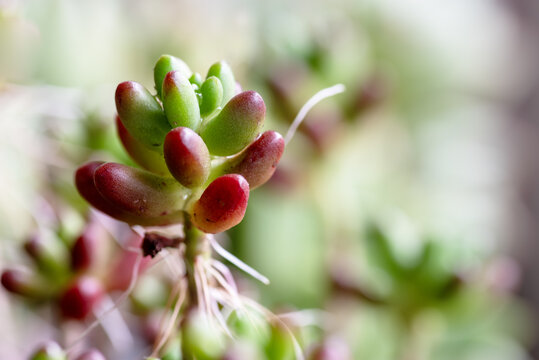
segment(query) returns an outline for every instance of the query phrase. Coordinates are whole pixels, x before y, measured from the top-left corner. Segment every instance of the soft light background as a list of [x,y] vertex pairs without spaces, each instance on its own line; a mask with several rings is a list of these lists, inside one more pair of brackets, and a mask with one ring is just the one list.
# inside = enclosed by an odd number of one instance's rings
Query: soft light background
[[[47,201],[53,180],[68,185],[77,161],[85,161],[83,120],[91,117],[112,131],[115,86],[123,80],[135,80],[152,89],[152,66],[160,53],[176,54],[201,73],[218,59],[227,59],[243,86],[267,94],[261,77],[281,63],[296,62],[318,41],[326,53],[325,73],[296,95],[299,105],[320,88],[342,81],[350,88],[374,71],[382,73],[389,85],[389,99],[342,132],[326,153],[306,168],[300,188],[278,195],[273,189],[254,192],[245,223],[238,231],[234,246],[244,259],[273,280],[270,288],[260,290],[260,299],[272,306],[322,307],[327,300],[326,263],[339,260],[363,274],[367,273],[362,248],[348,239],[359,238],[368,221],[377,220],[390,232],[393,245],[405,262],[420,252],[426,235],[443,244],[445,262],[464,268],[480,268],[497,260],[508,265],[511,279],[519,276],[513,258],[524,268],[524,292],[537,302],[537,270],[529,267],[532,247],[537,248],[537,170],[528,163],[537,159],[537,104],[530,99],[526,113],[515,111],[538,77],[537,47],[531,34],[537,29],[538,5],[532,0],[523,11],[514,3],[493,0],[239,1],[135,1],[3,0],[0,9],[0,266],[21,261],[16,246],[38,226],[47,227]],[[0,358],[11,358],[22,347],[20,316],[36,325],[27,332],[30,338],[43,338],[48,326],[21,310],[13,313],[13,300],[2,291],[0,295]],[[399,337],[375,310],[361,315],[363,323],[357,358],[392,359],[392,351],[368,343],[382,332]],[[499,344],[479,347],[462,359],[527,359],[526,342],[497,334]],[[299,134],[282,164],[294,167],[306,142]],[[421,358],[452,359],[451,351],[426,352]],[[269,126],[285,131],[287,126],[277,123],[269,107]],[[520,300],[516,300],[515,322],[519,322]],[[376,274],[364,281],[377,282]]]

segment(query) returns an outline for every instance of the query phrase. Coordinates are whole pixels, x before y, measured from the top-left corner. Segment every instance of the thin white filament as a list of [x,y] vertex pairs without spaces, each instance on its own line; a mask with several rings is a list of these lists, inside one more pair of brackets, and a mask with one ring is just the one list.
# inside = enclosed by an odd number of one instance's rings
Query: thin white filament
[[233,306],[234,309],[238,308],[241,306],[241,302],[237,292],[230,286],[221,274],[214,269],[209,267],[208,271],[218,283],[225,291],[231,297]]
[[[168,256],[165,257],[165,262],[170,271],[174,274],[175,278],[179,278],[183,276],[183,271],[176,262]],[[166,255],[171,254],[171,252],[166,249],[162,249],[161,252]]]
[[264,284],[269,285],[270,283],[269,279],[261,274],[257,271],[249,266],[229,252],[220,246],[216,240],[212,237],[209,237],[209,241],[212,247],[218,254],[243,271]]
[[216,270],[223,275],[227,282],[234,290],[236,292],[238,291],[237,288],[235,281],[228,267],[222,263],[214,259],[211,259],[211,266]]
[[198,273],[201,281],[202,289],[202,293],[204,297],[204,302],[206,313],[210,318],[212,312],[211,309],[211,298],[209,290],[209,284],[205,269],[204,261],[201,257],[197,257],[195,264],[198,268]]
[[293,137],[299,126],[306,116],[309,111],[318,103],[326,98],[336,95],[345,91],[345,86],[342,84],[338,84],[321,90],[311,97],[302,107],[293,121],[288,130],[284,139],[287,145]]
[[[150,356],[155,356],[155,350],[160,342],[163,336],[165,325],[167,319],[168,311],[164,311],[159,323],[159,332],[154,342],[154,353]],[[170,309],[174,300],[179,294],[182,285],[182,281],[178,281],[174,286],[171,291],[167,300],[166,304],[165,309]]]
[[170,336],[179,314],[182,305],[185,299],[186,292],[185,290],[185,286],[183,286],[184,282],[181,282],[180,289],[179,298],[174,306],[173,313],[170,319],[167,327],[160,340],[160,341],[150,357],[155,357],[166,342]]
[[214,316],[221,327],[227,335],[228,336],[233,339],[234,337],[227,325],[225,320],[218,307],[218,302],[214,300],[211,305],[212,311]]
[[193,269],[193,275],[197,292],[198,304],[198,308],[200,312],[204,315],[207,320],[211,317],[211,313],[210,309],[209,302],[210,297],[208,288],[204,286],[204,282],[202,278],[198,263],[200,257],[196,257],[194,262]]

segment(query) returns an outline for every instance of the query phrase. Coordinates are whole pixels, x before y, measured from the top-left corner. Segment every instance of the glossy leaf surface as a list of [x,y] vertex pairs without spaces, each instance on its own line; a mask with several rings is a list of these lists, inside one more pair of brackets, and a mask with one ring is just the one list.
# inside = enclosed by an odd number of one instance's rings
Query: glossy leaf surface
[[257,93],[253,91],[247,91],[234,96],[226,105],[219,114],[210,120],[200,132],[201,136],[204,140],[211,154],[222,156],[227,156],[237,153],[250,143],[255,137],[264,120],[266,108],[262,97]]
[[172,130],[166,135],[164,146],[164,156],[169,170],[176,180],[186,187],[191,188],[202,185],[208,177],[210,169],[210,154],[202,138],[195,132],[189,128],[179,127]]
[[222,85],[223,89],[223,96],[221,104],[224,105],[236,94],[236,82],[232,71],[229,65],[225,61],[221,61],[212,65],[208,71],[207,78],[213,76],[217,77],[220,81]]
[[118,116],[116,116],[115,120],[117,132],[122,144],[129,155],[138,165],[147,170],[157,174],[166,176],[168,172],[163,156],[159,153],[149,149],[129,133]]
[[207,233],[216,233],[224,231],[238,224],[243,219],[247,206],[249,195],[249,184],[241,175],[233,174],[222,176],[214,180],[206,189],[200,198],[194,205],[192,211],[192,220],[195,226]]
[[117,112],[123,124],[131,135],[141,143],[150,149],[157,152],[162,152],[162,144],[165,136],[171,128],[160,105],[150,92],[141,85],[132,81],[127,81],[118,85],[115,96]]
[[154,76],[155,88],[159,97],[162,98],[162,86],[166,75],[171,71],[179,71],[184,77],[189,78],[192,74],[192,73],[188,65],[182,60],[176,57],[169,55],[162,55],[158,60],[155,65],[154,70]]
[[200,123],[200,110],[197,97],[193,88],[187,77],[183,75],[178,71],[168,72],[163,83],[163,103],[165,114],[170,125],[174,128],[179,126],[186,127],[196,130]]

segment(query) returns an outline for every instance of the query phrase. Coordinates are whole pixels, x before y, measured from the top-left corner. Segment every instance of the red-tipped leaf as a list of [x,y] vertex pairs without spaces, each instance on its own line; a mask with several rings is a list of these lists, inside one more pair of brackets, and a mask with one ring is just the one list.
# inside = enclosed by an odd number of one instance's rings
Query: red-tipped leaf
[[252,190],[262,185],[269,180],[275,171],[278,163],[283,153],[285,145],[283,137],[278,133],[274,131],[266,131],[256,140],[240,153],[224,162],[222,165],[215,169],[216,174],[229,173],[233,173],[241,175],[246,179],[249,184],[250,189]]
[[196,227],[207,233],[216,233],[224,231],[240,223],[244,216],[249,198],[249,183],[240,175],[233,174],[222,176],[214,180],[206,189],[200,198],[194,205],[192,211],[192,221]]
[[141,169],[136,169],[125,165],[114,163],[106,163],[95,169],[94,180],[97,191],[110,203],[117,208],[130,214],[145,217],[154,217],[163,216],[175,211],[180,210],[183,205],[183,194],[181,186],[172,178],[165,178]]
[[179,127],[170,131],[165,138],[164,149],[165,160],[169,170],[176,180],[186,187],[191,188],[202,185],[208,177],[210,169],[210,154],[202,138],[195,132],[189,128]]
[[215,155],[224,156],[235,154],[251,143],[256,136],[264,120],[266,108],[262,97],[257,93],[253,91],[245,91],[233,97],[224,107],[219,114],[214,117],[201,129],[200,133],[206,144],[211,154]]
[[153,226],[167,225],[177,223],[183,221],[183,210],[179,210],[160,216],[141,216],[120,208],[103,197],[97,189],[94,180],[94,176],[95,170],[103,164],[103,162],[94,161],[86,164],[77,169],[75,176],[75,182],[77,189],[83,198],[91,204],[96,209],[118,220],[132,225]]
[[115,120],[118,136],[120,138],[121,142],[129,156],[139,165],[143,168],[154,173],[165,176],[168,175],[168,172],[163,156],[157,152],[150,150],[131,135],[123,124],[119,116],[116,116]]

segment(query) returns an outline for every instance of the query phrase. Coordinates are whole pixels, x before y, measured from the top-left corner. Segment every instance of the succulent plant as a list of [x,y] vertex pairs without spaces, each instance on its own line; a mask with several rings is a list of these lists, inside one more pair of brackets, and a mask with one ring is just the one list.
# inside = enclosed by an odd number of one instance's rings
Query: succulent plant
[[77,169],[75,182],[80,194],[97,209],[116,219],[132,225],[155,226],[183,223],[187,219],[205,233],[215,233],[227,230],[240,222],[246,210],[249,190],[260,186],[271,177],[284,150],[284,139],[273,130],[258,135],[264,120],[266,108],[262,97],[254,91],[237,92],[237,85],[230,67],[223,61],[211,66],[204,81],[181,60],[166,54],[157,61],[154,72],[156,96],[139,84],[131,81],[120,83],[116,91],[116,105],[118,113],[116,124],[121,141],[127,152],[142,169],[115,163],[90,162]]

